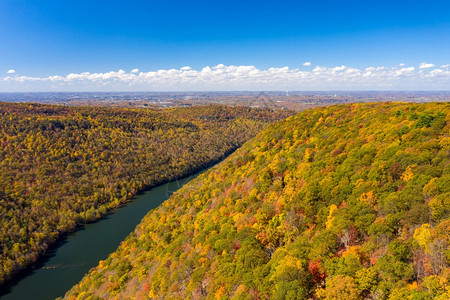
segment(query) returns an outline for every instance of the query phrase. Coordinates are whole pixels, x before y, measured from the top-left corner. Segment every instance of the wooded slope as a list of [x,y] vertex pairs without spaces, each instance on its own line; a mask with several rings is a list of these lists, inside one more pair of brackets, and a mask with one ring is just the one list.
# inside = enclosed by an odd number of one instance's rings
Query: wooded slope
[[276,112],[238,107],[213,106],[167,109],[148,109],[136,110],[99,107],[71,107],[30,104],[0,103],[0,284],[17,271],[35,261],[60,235],[71,231],[79,224],[95,220],[127,201],[141,190],[169,180],[189,174],[219,160],[234,150],[269,123],[287,116],[288,112]]
[[67,299],[123,299],[127,298],[146,299],[213,299],[406,299],[448,299],[450,204],[450,105],[445,103],[419,104],[379,103],[332,106],[303,112],[263,131],[220,164],[187,184],[162,205],[148,214],[137,228],[107,260],[103,261],[66,294]]

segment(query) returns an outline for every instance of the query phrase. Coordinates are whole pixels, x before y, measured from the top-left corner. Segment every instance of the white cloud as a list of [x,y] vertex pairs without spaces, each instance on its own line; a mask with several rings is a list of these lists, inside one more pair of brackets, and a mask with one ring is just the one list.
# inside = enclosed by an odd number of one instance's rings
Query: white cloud
[[311,62],[305,62],[304,61],[303,66],[311,66],[312,65]]
[[419,67],[420,69],[424,69],[431,68],[435,66],[434,64],[422,62]]
[[450,64],[445,64],[440,66],[442,67],[440,68],[446,68],[450,67]]
[[335,67],[330,70],[337,71],[342,71],[346,69],[347,67],[343,65],[339,67]]
[[150,91],[175,90],[181,91],[194,90],[331,90],[407,90],[436,89],[447,90],[450,85],[450,70],[443,67],[439,69],[419,68],[398,65],[390,67],[382,66],[370,66],[360,69],[342,65],[334,67],[316,66],[309,71],[286,67],[261,69],[250,65],[243,65],[239,66],[219,64],[215,66],[206,66],[197,70],[187,66],[177,69],[170,69],[152,70],[144,72],[133,69],[130,73],[122,70],[99,73],[82,72],[63,75],[55,74],[47,77],[15,76],[0,77],[0,92],[7,91],[29,91],[33,90],[46,91],[56,90],[85,91],[141,91],[146,90]]
[[13,69],[8,70],[6,73],[9,74],[14,74],[15,72],[15,70]]
[[430,72],[428,75],[428,76],[433,77],[438,75],[444,72],[443,70],[439,69],[435,69],[431,71]]
[[135,68],[131,70],[131,73],[138,73],[139,71],[139,69],[137,68]]

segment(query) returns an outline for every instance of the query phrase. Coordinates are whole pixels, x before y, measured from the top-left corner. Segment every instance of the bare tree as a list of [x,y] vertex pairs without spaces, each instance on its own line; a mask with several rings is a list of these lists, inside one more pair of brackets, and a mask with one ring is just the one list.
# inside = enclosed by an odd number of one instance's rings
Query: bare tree
[[434,274],[437,275],[445,268],[447,264],[446,261],[446,257],[445,253],[447,249],[447,243],[445,240],[441,239],[437,239],[432,243],[430,245],[430,254],[432,269]]

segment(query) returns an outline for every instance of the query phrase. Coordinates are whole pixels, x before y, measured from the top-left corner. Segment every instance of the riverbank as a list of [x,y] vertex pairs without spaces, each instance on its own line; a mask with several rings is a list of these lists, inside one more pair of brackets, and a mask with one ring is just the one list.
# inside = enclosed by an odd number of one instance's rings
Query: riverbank
[[0,299],[15,299],[19,300],[26,299],[52,299],[61,296],[82,278],[89,269],[96,266],[100,260],[107,258],[109,254],[115,250],[126,236],[131,233],[144,216],[152,209],[157,207],[164,201],[169,198],[171,194],[191,179],[197,176],[200,172],[188,177],[160,185],[140,194],[136,198],[99,220],[85,225],[73,233],[59,240],[37,263],[0,288]]

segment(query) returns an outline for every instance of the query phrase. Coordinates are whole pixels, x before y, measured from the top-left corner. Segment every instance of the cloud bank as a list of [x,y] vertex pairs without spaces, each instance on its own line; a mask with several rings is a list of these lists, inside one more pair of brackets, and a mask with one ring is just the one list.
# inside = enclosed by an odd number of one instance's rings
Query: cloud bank
[[442,65],[439,69],[429,63],[422,63],[418,67],[401,65],[386,67],[382,66],[360,69],[342,65],[334,67],[316,66],[309,70],[303,70],[299,68],[279,67],[260,69],[253,66],[217,65],[212,67],[206,66],[201,69],[195,70],[188,66],[184,66],[179,69],[164,69],[144,72],[134,69],[129,72],[122,70],[99,73],[86,72],[63,75],[53,75],[45,77],[36,77],[17,74],[11,74],[0,78],[0,92],[43,91],[184,91],[195,90],[199,91],[260,90],[449,90],[450,84],[450,65]]

